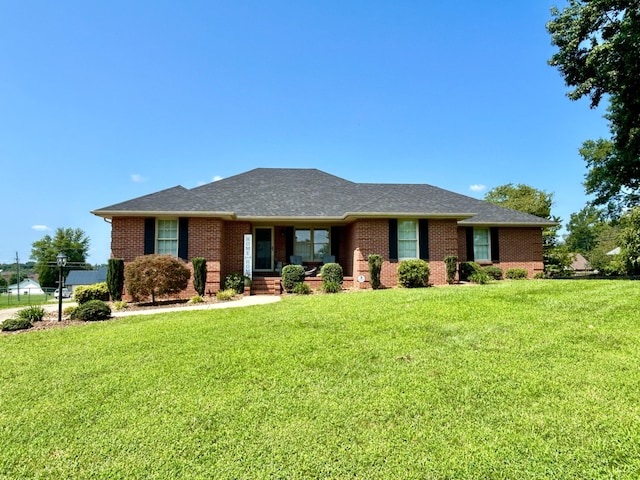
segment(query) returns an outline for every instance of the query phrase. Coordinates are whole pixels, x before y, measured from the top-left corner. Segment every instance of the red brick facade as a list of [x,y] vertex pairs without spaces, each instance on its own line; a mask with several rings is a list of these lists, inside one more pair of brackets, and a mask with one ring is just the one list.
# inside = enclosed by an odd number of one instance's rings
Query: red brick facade
[[[218,291],[225,276],[232,272],[243,272],[243,239],[245,234],[253,233],[254,224],[243,221],[228,221],[215,218],[195,217],[188,220],[187,266],[191,269],[191,258],[200,257],[206,258],[208,271],[205,291],[214,293]],[[345,287],[359,289],[370,288],[367,257],[371,254],[380,254],[383,258],[381,282],[384,287],[397,286],[397,262],[389,259],[389,219],[359,219],[345,225],[336,225],[331,228],[339,228],[339,245],[332,245],[332,251],[336,253],[336,260],[343,268],[345,277],[354,279],[345,281]],[[515,267],[527,269],[529,277],[543,270],[542,257],[542,236],[540,227],[498,227],[500,263],[495,264],[504,270]],[[438,285],[446,283],[444,257],[455,254],[460,262],[467,261],[466,254],[467,250],[465,228],[459,227],[455,219],[428,219],[428,260],[430,268],[430,283]],[[144,254],[145,217],[114,217],[112,221],[111,244],[112,258],[123,258],[127,263]],[[292,226],[274,225],[273,230],[273,250],[274,262],[288,263],[286,256],[286,233]],[[191,284],[185,296],[196,294]],[[364,282],[358,282],[359,277],[364,277]]]

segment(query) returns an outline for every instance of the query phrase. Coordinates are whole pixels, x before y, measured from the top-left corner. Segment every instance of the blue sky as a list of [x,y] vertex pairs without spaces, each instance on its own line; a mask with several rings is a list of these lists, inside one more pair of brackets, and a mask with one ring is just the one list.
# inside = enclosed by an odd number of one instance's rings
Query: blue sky
[[317,168],[355,182],[427,183],[481,199],[490,188],[507,183],[524,183],[554,195],[553,213],[565,222],[587,202],[582,183],[587,169],[577,150],[584,140],[609,134],[603,110],[590,110],[586,101],[570,102],[561,74],[545,63],[554,51],[545,28],[553,4],[562,7],[565,2],[538,0],[525,2],[461,0],[455,2],[411,1],[172,1],[0,1],[0,157],[4,208],[0,225],[0,263],[29,259],[32,243],[61,228],[80,228],[90,237],[89,263],[106,263],[110,253],[110,226],[89,211],[177,185],[192,187],[259,167]]

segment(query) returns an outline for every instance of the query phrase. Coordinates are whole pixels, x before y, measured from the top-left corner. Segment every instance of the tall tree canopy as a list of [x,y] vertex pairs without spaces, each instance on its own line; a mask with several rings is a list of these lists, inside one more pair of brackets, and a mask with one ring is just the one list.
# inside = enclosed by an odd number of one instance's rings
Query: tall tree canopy
[[586,254],[596,247],[599,235],[606,224],[603,218],[603,211],[592,205],[586,205],[583,209],[576,213],[571,213],[569,222],[566,226],[568,233],[565,239],[565,243],[571,252],[578,252],[582,254]]
[[486,193],[484,200],[504,207],[534,215],[551,220],[551,209],[553,202],[553,195],[524,184],[512,185],[514,184],[506,184],[494,188]]
[[85,262],[89,247],[90,241],[82,229],[62,228],[58,228],[53,238],[49,235],[45,235],[42,239],[37,241],[32,244],[31,258],[36,262],[36,270],[38,271],[40,284],[45,287],[51,287],[56,286],[57,277],[56,256],[61,252],[65,253],[68,258],[67,263],[76,265],[74,268],[83,268],[76,266]]
[[573,88],[567,95],[573,100],[588,96],[592,108],[597,107],[605,95],[609,101],[608,112],[605,116],[609,122],[611,139],[587,140],[580,151],[589,169],[585,182],[586,192],[595,195],[594,203],[598,205],[609,204],[610,213],[620,213],[622,207],[636,204],[640,198],[640,94],[640,0],[570,0],[568,6],[562,10],[552,8],[552,20],[546,24],[553,44],[559,49],[549,60],[549,64],[558,68],[568,86]]

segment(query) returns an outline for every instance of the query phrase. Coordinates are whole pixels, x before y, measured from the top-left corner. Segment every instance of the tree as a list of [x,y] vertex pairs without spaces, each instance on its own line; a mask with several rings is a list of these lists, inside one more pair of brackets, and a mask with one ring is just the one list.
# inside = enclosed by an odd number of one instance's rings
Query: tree
[[135,302],[145,298],[151,297],[151,302],[155,303],[157,297],[179,293],[187,288],[191,272],[181,261],[169,255],[162,255],[152,254],[138,257],[132,262],[125,266],[125,288]]
[[599,234],[605,224],[603,216],[603,211],[590,203],[578,212],[570,214],[570,221],[566,226],[568,234],[565,238],[565,244],[570,252],[577,252],[585,255],[596,247]]
[[115,301],[121,301],[124,284],[124,259],[112,259],[114,258],[108,260],[107,269],[107,276],[106,281],[108,288],[110,297]]
[[640,275],[640,207],[635,207],[627,212],[620,218],[619,231],[617,238],[617,242],[620,248],[620,258],[623,262],[627,273],[631,275]]
[[5,278],[1,276],[0,277],[0,290],[5,289],[8,285],[8,284]]
[[84,265],[89,247],[90,243],[89,239],[81,229],[64,228],[58,228],[53,238],[48,235],[37,241],[32,244],[31,259],[35,260],[40,283],[44,287],[55,287],[58,277],[58,272],[56,264],[56,256],[61,252],[67,255],[67,267],[64,271],[68,272],[72,266],[76,269],[81,268],[77,265]]
[[589,168],[585,183],[587,193],[595,195],[594,204],[599,205],[609,204],[611,213],[621,213],[617,205],[634,205],[640,198],[640,83],[640,0],[570,0],[569,5],[562,10],[552,8],[552,20],[546,25],[553,45],[559,48],[549,61],[550,65],[558,68],[568,86],[574,88],[567,94],[572,101],[588,96],[592,108],[596,108],[604,97],[609,99],[608,112],[605,116],[609,123],[611,139],[590,140],[584,143],[581,153]]

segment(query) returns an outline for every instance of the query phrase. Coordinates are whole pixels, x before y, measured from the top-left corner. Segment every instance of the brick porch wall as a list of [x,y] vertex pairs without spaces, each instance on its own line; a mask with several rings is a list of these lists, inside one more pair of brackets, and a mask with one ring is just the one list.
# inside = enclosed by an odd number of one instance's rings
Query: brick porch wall
[[229,273],[236,272],[242,273],[244,265],[244,234],[252,234],[252,225],[248,222],[241,222],[225,221],[223,224],[223,237],[221,255],[221,283],[225,278]]

